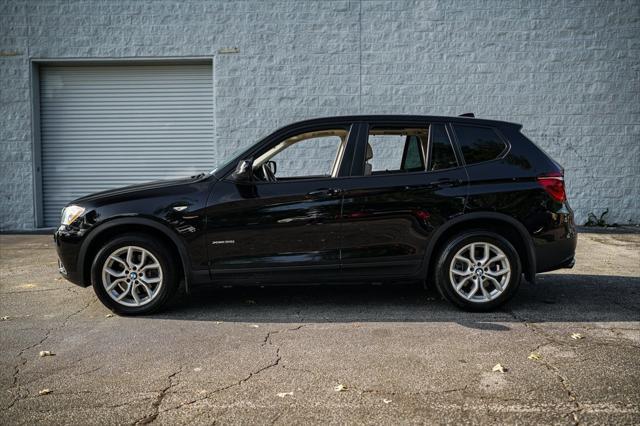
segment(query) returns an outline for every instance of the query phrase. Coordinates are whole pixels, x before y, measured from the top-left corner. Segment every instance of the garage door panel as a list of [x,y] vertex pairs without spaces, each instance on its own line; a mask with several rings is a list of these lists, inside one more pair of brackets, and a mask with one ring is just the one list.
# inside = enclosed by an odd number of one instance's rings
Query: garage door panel
[[212,66],[185,64],[180,65],[92,66],[43,66],[40,70],[40,105],[43,215],[45,226],[55,226],[59,223],[60,209],[70,200],[94,192],[152,180],[173,178],[210,170],[214,163]]

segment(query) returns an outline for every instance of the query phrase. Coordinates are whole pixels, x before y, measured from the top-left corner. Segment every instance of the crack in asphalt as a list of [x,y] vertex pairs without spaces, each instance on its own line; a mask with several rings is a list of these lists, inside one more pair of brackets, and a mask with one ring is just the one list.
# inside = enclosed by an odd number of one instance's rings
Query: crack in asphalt
[[16,394],[5,408],[6,411],[11,408],[20,400],[26,399],[28,395],[22,395],[19,382],[20,369],[25,366],[28,360],[24,355],[25,352],[45,343],[54,332],[61,330],[66,327],[70,319],[75,316],[86,310],[89,306],[97,301],[97,299],[93,299],[81,308],[73,312],[66,317],[64,319],[59,326],[46,329],[45,334],[39,341],[34,344],[25,347],[20,350],[16,358],[18,358],[18,362],[14,367],[14,371],[12,377],[12,383],[8,390],[10,392],[15,389]]
[[[401,392],[368,388],[361,389],[353,385],[349,385],[348,388],[354,391],[364,394],[369,393],[390,396],[402,395],[407,396],[435,395],[459,392],[466,392],[469,386],[467,385],[460,387],[437,390],[428,390]],[[287,370],[306,373],[322,377],[328,380],[337,383],[341,382],[334,377],[331,377],[318,371],[314,371],[306,369],[291,367],[283,365],[282,367]]]
[[311,370],[301,368],[297,368],[284,365],[282,365],[282,368],[288,370],[293,371],[302,372],[310,374],[317,374],[319,373]]
[[[574,409],[567,414],[572,417],[575,425],[579,425],[580,421],[578,414],[584,409],[578,399],[578,396],[573,389],[567,377],[562,374],[559,368],[555,366],[543,358],[543,359],[536,361],[541,365],[545,367],[548,371],[552,372],[560,384],[565,393],[568,395],[569,401],[573,404]],[[530,330],[535,334],[540,336],[547,340],[547,343],[541,344],[534,348],[532,352],[536,352],[540,348],[551,343],[566,345],[566,343],[558,340],[539,329],[532,324],[528,322],[526,318],[520,316],[511,310],[508,310],[507,313],[524,325],[526,329]]]
[[278,420],[286,413],[283,412],[279,412],[269,421],[270,425],[275,425]]
[[296,331],[299,330],[305,326],[304,324],[296,327],[280,330],[271,331],[267,332],[267,333],[261,345],[262,346],[264,346],[268,344],[272,345],[271,338],[273,334],[274,334],[292,331]]
[[[86,402],[83,402],[84,408],[118,408],[127,407],[134,404],[144,402],[153,399],[157,399],[157,396],[151,396],[125,402],[113,404],[102,404],[86,405]],[[77,396],[89,394],[95,394],[99,393],[102,394],[102,392],[97,390],[77,390],[75,391],[71,390],[69,391],[59,392],[55,392],[55,396]],[[41,397],[38,395],[31,395],[20,399],[23,400],[33,400]],[[47,413],[50,411],[46,410],[41,412]]]
[[435,390],[405,391],[401,392],[384,390],[374,389],[360,389],[354,386],[350,386],[351,389],[355,391],[363,394],[368,393],[389,396],[397,396],[395,395],[410,396],[437,395],[453,393],[458,392],[465,392],[468,388],[469,384],[459,388],[452,388],[439,390]]
[[146,416],[134,422],[133,424],[136,425],[148,424],[152,422],[157,418],[160,413],[160,407],[165,397],[172,387],[179,384],[173,380],[178,374],[182,372],[182,367],[180,369],[174,372],[167,377],[168,385],[162,389],[158,394],[152,404],[153,413]]
[[[181,403],[176,406],[161,410],[158,403],[158,411],[150,421],[155,420],[159,414],[180,409],[208,399],[216,394],[237,386],[240,386],[248,381],[252,378],[262,373],[267,370],[278,366],[282,358],[280,354],[280,346],[275,346],[276,350],[274,359],[266,365],[254,371],[249,372],[249,374],[242,378],[230,384],[213,390],[200,397]],[[305,326],[303,323],[302,325],[282,330],[268,331],[260,345],[261,347],[274,346],[272,340],[272,335],[280,333],[299,330]],[[168,392],[169,394],[170,387],[163,392],[162,399]]]
[[[588,340],[588,344],[592,345],[612,347],[614,348],[625,347],[629,347],[639,349],[640,346],[630,342],[626,341],[628,338],[622,334],[619,330],[626,330],[635,331],[637,329],[620,327],[585,327],[581,327],[586,330],[593,330],[597,331],[602,330],[610,331],[617,336],[626,340],[624,341],[617,340],[613,343],[609,341],[599,341],[591,339]],[[558,345],[573,347],[566,341],[558,339],[557,337],[541,329],[528,321],[524,318],[517,315],[512,311],[505,311],[512,317],[525,325],[526,328],[543,337],[550,343],[554,343]],[[535,349],[537,349],[545,345],[540,345]]]
[[14,291],[0,292],[0,296],[3,295],[8,295],[26,293],[36,293],[52,291],[64,291],[68,289],[64,288],[49,288],[51,289],[46,289],[26,290],[20,290]]
[[[621,332],[625,330],[637,331],[633,329],[614,327],[607,328],[600,328],[609,331],[619,338],[627,340],[629,338]],[[600,344],[604,346],[616,347],[623,346],[627,346],[635,348],[640,350],[640,346],[632,343],[628,343],[627,345],[620,345],[619,339],[615,344],[608,341],[596,343],[596,344]],[[598,330],[594,328],[593,330]]]

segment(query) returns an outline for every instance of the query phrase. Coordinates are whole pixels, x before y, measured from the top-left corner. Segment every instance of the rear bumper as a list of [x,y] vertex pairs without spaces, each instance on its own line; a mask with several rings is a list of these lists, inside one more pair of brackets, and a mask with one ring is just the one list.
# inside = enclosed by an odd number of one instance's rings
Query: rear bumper
[[536,273],[544,272],[566,268],[572,268],[575,263],[575,254],[578,238],[572,212],[567,206],[566,210],[551,214],[551,219],[548,223],[548,227],[541,231],[534,234],[533,239],[536,258]]
[[559,268],[564,269],[571,269],[574,267],[575,263],[575,257],[571,257],[573,258],[569,259],[560,265]]

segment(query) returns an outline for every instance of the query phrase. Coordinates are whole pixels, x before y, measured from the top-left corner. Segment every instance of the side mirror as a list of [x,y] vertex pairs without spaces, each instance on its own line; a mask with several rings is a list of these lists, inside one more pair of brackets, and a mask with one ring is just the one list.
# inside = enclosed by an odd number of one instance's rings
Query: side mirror
[[275,175],[277,171],[277,165],[275,161],[267,161],[265,164],[267,168],[271,171],[273,175]]
[[234,181],[240,183],[248,183],[252,181],[253,175],[253,159],[246,159],[238,162],[235,170],[231,176]]

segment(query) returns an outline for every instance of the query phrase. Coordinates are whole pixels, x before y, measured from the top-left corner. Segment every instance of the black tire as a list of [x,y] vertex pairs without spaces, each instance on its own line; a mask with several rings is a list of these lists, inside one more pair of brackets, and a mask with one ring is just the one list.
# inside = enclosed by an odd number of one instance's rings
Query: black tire
[[[120,315],[142,315],[156,312],[164,307],[168,301],[175,293],[179,284],[176,272],[176,266],[172,260],[171,254],[160,241],[148,235],[142,234],[127,234],[115,238],[107,242],[99,251],[95,257],[91,269],[92,285],[97,296],[107,308]],[[110,255],[120,249],[128,246],[134,246],[143,248],[153,255],[157,260],[161,268],[162,276],[160,289],[150,302],[141,306],[125,306],[110,297],[103,283],[102,269]]]
[[[516,250],[510,242],[500,235],[493,232],[482,230],[471,230],[458,234],[450,239],[439,253],[434,274],[437,289],[443,297],[455,305],[465,310],[479,312],[492,310],[508,301],[516,293],[521,281],[522,270],[520,258]],[[450,277],[450,268],[457,252],[472,243],[489,243],[500,249],[506,257],[511,271],[509,279],[505,280],[506,284],[502,293],[490,301],[471,301],[458,294]]]

